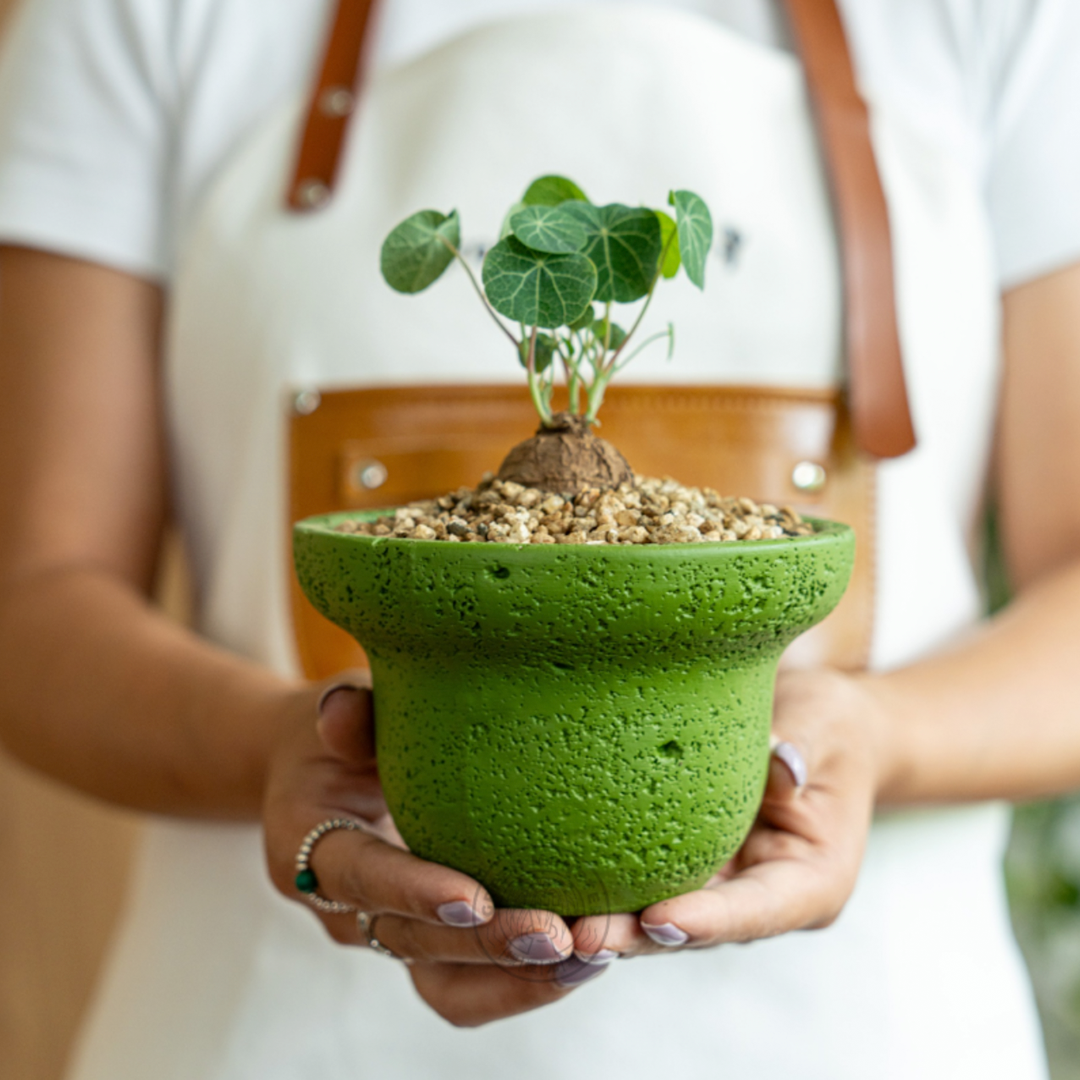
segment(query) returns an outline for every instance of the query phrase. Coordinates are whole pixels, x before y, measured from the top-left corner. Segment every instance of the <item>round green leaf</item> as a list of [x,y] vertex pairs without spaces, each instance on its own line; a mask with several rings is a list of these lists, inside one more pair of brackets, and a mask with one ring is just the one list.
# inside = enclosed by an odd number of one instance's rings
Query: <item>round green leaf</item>
[[674,191],[669,194],[668,204],[675,206],[681,256],[688,276],[694,284],[703,290],[706,260],[713,238],[713,225],[710,212],[702,199],[694,193],[687,191]]
[[569,330],[579,333],[589,329],[593,324],[596,318],[593,308],[589,306],[578,319],[569,324]]
[[558,254],[579,252],[586,245],[587,237],[585,230],[576,218],[558,207],[538,205],[524,207],[510,217],[510,227],[514,236],[528,247],[538,251]]
[[601,207],[579,202],[566,202],[560,207],[576,218],[584,227],[587,234],[587,243],[582,253],[590,259],[597,268],[598,282],[595,300],[602,302],[632,302],[646,295],[654,285],[661,248],[661,227],[654,211],[615,204]]
[[663,260],[661,270],[662,276],[667,280],[675,277],[681,265],[681,255],[676,222],[662,210],[655,211],[661,230],[661,248]]
[[460,242],[460,221],[456,210],[448,216],[434,210],[425,210],[413,214],[394,229],[385,240],[381,252],[381,270],[385,279],[392,288],[403,293],[416,293],[425,289],[440,277],[452,260]]
[[[536,373],[542,373],[550,366],[554,358],[556,349],[556,339],[549,334],[538,334],[535,346],[534,365]],[[522,366],[527,368],[530,345],[530,340],[527,338],[519,343],[519,355]]]
[[616,323],[611,323],[609,328],[608,320],[599,320],[592,326],[592,332],[596,340],[602,344],[606,342],[608,350],[616,350],[621,347],[627,337],[626,331]]
[[567,325],[580,317],[593,299],[597,282],[596,267],[582,254],[551,254],[532,250],[513,237],[507,237],[494,246],[485,257],[482,274],[484,289],[493,308],[510,320],[530,326],[553,328]]
[[589,202],[581,188],[569,179],[556,175],[546,175],[532,182],[523,197],[522,202],[526,205],[556,206],[568,200]]

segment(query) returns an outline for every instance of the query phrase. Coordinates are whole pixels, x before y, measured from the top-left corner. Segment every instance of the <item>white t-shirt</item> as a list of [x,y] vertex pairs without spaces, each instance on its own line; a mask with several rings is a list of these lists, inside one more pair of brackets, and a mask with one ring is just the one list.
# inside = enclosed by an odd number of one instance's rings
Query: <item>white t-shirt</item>
[[[842,919],[827,932],[622,966],[599,992],[461,1037],[419,1004],[403,972],[360,950],[335,949],[304,910],[269,892],[256,830],[175,822],[153,823],[132,908],[76,1074],[80,1080],[142,1080],[148,1069],[175,1080],[436,1075],[563,1077],[622,1075],[867,1077],[1042,1076],[1032,1014],[1008,931],[998,866],[1005,821],[997,807],[895,816],[874,828],[858,890]],[[375,228],[355,186],[285,242],[273,200],[283,158],[286,109],[251,140],[237,170],[223,168],[229,153],[270,107],[301,92],[314,64],[328,3],[309,0],[30,0],[0,93],[0,234],[172,280],[170,395],[182,507],[204,569],[204,627],[215,640],[264,659],[278,655],[282,556],[273,543],[283,485],[267,462],[283,460],[275,414],[281,380],[300,376],[329,387],[379,366],[359,363],[380,319],[320,319],[322,310],[349,311],[347,296],[371,296],[354,231],[334,227],[354,199],[355,224]],[[993,396],[993,285],[969,176],[984,179],[1023,242],[1010,247],[1008,229],[997,229],[1005,281],[1078,257],[1080,241],[1065,164],[1076,140],[1051,129],[1042,75],[1066,78],[1077,18],[1065,4],[860,0],[848,12],[868,92],[949,146],[963,171],[882,140],[894,187],[901,314],[912,338],[910,384],[923,439],[918,454],[880,472],[882,534],[895,536],[914,494],[948,510],[928,552],[904,537],[905,565],[882,545],[880,658],[899,663],[977,616],[961,522],[979,490]],[[389,0],[378,61],[389,65],[491,15],[523,12],[539,2]],[[691,5],[769,44],[783,44],[783,27],[767,3],[699,0]],[[1011,181],[998,151],[1037,120],[1041,159],[1027,186]],[[213,178],[221,178],[204,213],[194,212]],[[962,290],[936,287],[952,265]],[[469,52],[468,72],[487,71],[483,54]],[[395,375],[397,353],[371,349]],[[183,272],[173,275],[174,252],[183,247]],[[198,218],[200,243],[184,244]],[[704,94],[692,117],[709,116]]]
[[[53,249],[167,281],[178,240],[215,171],[263,112],[311,78],[330,9],[327,0],[24,0],[0,75],[0,239]],[[867,95],[902,110],[919,128],[947,142],[984,189],[995,236],[1000,281],[1007,287],[1080,258],[1080,20],[1080,4],[1065,0],[843,0],[844,14]],[[486,19],[548,7],[575,6],[574,0],[385,0],[380,21],[375,63],[394,64]],[[759,41],[784,46],[787,30],[774,0],[655,0],[709,14]]]

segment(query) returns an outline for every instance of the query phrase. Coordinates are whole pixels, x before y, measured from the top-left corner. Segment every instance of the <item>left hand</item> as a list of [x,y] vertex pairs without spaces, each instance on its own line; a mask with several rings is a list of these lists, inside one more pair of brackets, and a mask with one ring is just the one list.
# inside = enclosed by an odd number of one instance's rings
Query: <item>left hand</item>
[[608,950],[625,957],[667,951],[677,947],[698,948],[770,937],[795,930],[827,927],[836,919],[854,889],[865,846],[876,795],[883,727],[880,708],[861,680],[830,671],[780,673],[774,707],[774,744],[787,743],[806,767],[804,783],[797,784],[798,764],[784,747],[773,755],[763,805],[748,837],[739,852],[703,888],[650,906],[638,914],[582,918],[573,927],[576,951],[583,958]]
[[553,912],[499,909],[477,881],[452,868],[425,861],[410,852],[393,824],[384,801],[375,758],[373,704],[366,673],[356,672],[287,692],[277,702],[280,738],[269,764],[264,811],[264,835],[271,879],[288,899],[304,902],[296,887],[296,851],[306,832],[321,821],[343,817],[367,823],[367,828],[329,832],[312,854],[311,869],[317,876],[320,896],[352,905],[353,913],[313,912],[334,941],[344,945],[371,945],[371,933],[358,925],[357,909],[378,920],[377,939],[403,961],[420,997],[440,1016],[457,1026],[474,1027],[556,1002],[604,970],[602,965],[583,963],[572,955],[573,941],[568,925]]

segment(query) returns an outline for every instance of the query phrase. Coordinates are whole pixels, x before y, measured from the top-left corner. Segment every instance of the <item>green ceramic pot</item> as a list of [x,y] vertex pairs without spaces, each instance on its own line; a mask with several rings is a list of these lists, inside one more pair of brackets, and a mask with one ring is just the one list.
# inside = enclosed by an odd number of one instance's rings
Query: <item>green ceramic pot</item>
[[333,531],[341,520],[379,516],[372,511],[311,518],[294,527],[294,555],[301,586],[319,611],[354,636],[366,650],[373,672],[379,769],[391,813],[409,848],[422,857],[458,868],[484,883],[499,904],[575,915],[634,910],[700,886],[738,849],[754,820],[767,776],[772,699],[778,661],[786,645],[833,610],[848,583],[854,555],[854,534],[848,526],[818,521],[815,536],[754,542],[632,546],[478,544],[375,538]]

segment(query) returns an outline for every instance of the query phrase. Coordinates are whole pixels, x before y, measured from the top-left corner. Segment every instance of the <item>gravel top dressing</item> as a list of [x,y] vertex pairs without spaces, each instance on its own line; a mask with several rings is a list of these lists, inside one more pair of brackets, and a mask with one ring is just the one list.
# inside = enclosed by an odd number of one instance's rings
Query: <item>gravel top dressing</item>
[[371,521],[345,521],[335,527],[340,532],[411,539],[520,544],[654,544],[750,541],[812,535],[815,529],[792,508],[757,503],[748,498],[723,497],[711,488],[684,487],[672,479],[636,478],[610,490],[591,489],[567,497],[489,476],[475,489],[465,487],[437,499],[416,502]]

